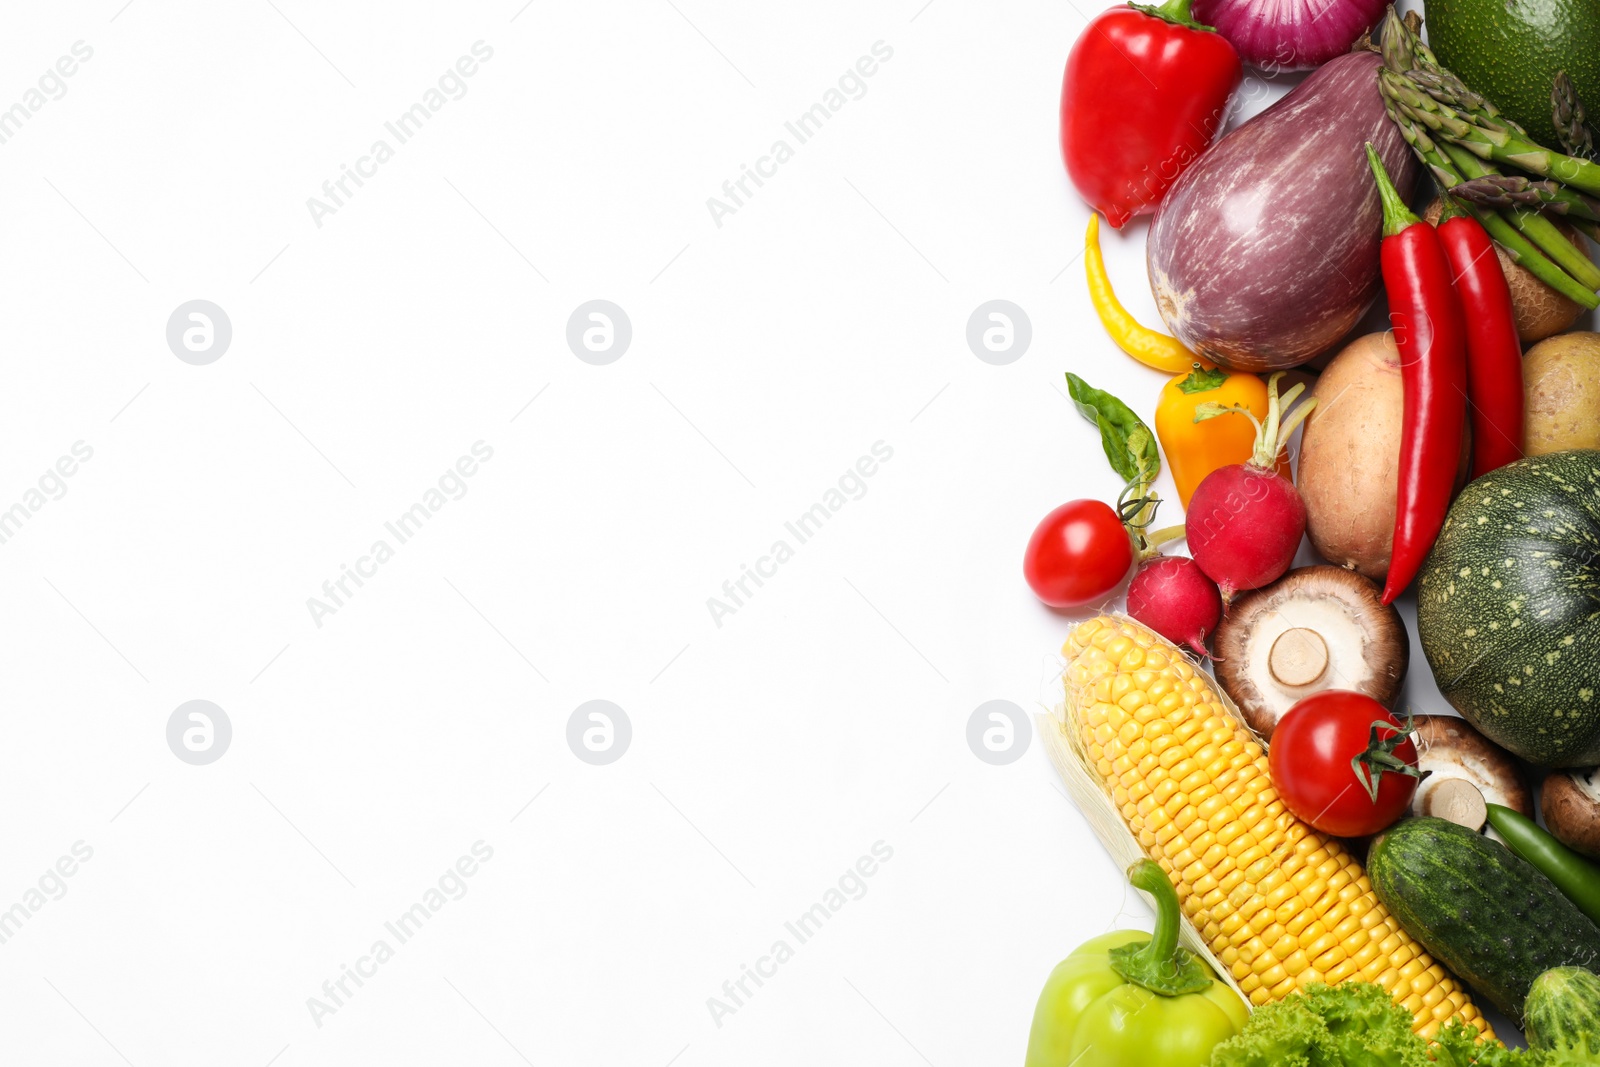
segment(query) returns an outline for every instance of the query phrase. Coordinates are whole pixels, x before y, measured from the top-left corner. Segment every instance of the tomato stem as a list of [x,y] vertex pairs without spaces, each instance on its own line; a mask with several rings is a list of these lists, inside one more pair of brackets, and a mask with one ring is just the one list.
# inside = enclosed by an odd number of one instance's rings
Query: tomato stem
[[[1432,771],[1420,771],[1394,754],[1397,746],[1413,735],[1416,729],[1413,716],[1407,711],[1398,732],[1392,722],[1380,720],[1371,724],[1367,749],[1352,759],[1351,766],[1358,780],[1376,806],[1382,775],[1387,772],[1404,774],[1416,778],[1419,782],[1427,777]],[[1393,736],[1385,740],[1379,738],[1380,729],[1392,732]]]
[[1161,501],[1157,495],[1149,489],[1149,483],[1135,480],[1125,486],[1117,501],[1116,512],[1133,542],[1137,558],[1141,562],[1158,556],[1160,547],[1169,542],[1186,536],[1186,525],[1180,524],[1153,531],[1149,530]]

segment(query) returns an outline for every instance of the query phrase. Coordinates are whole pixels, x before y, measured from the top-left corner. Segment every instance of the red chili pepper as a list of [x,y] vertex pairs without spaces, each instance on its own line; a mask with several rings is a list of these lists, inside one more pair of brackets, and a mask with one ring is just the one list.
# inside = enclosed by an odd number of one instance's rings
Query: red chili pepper
[[1473,446],[1472,477],[1477,477],[1522,457],[1524,411],[1522,353],[1509,289],[1492,242],[1481,223],[1446,194],[1437,233],[1451,268],[1454,284],[1464,310],[1470,308],[1471,315],[1465,316],[1466,336],[1465,344]]
[[1444,523],[1459,465],[1466,406],[1465,328],[1461,302],[1452,283],[1450,267],[1437,232],[1410,212],[1390,181],[1370,142],[1366,149],[1383,205],[1382,273],[1390,308],[1390,318],[1401,364],[1404,401],[1393,546],[1382,601],[1390,604],[1413,579]]
[[1159,8],[1129,3],[1099,14],[1080,35],[1069,56],[1064,77],[1061,106],[1061,146],[1066,169],[1082,197],[1118,229],[1136,215],[1152,211],[1177,176],[1206,149],[1225,118],[1227,102],[1243,77],[1240,58],[1230,42],[1190,17],[1191,0],[1170,0]]

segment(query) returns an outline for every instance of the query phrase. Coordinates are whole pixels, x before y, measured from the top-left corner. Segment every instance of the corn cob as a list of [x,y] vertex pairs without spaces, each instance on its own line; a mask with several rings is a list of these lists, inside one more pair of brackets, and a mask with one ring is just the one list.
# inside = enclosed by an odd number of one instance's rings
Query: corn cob
[[1287,810],[1271,784],[1266,753],[1214,685],[1173,646],[1133,620],[1103,615],[1076,626],[1065,644],[1066,731],[1147,854],[1172,878],[1186,916],[1255,1006],[1278,1000],[1315,982],[1370,981],[1384,988],[1415,1016],[1417,1032],[1430,1038],[1454,1015],[1488,1033],[1490,1028],[1462,985],[1409,936],[1378,900],[1362,867],[1337,841],[1322,836]]

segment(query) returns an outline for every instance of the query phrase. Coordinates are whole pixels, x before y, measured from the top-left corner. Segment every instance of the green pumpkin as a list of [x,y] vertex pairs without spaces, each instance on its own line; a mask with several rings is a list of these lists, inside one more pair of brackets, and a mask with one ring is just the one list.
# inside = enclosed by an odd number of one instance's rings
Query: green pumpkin
[[1419,638],[1440,690],[1460,714],[1496,743],[1535,763],[1556,767],[1600,764],[1600,451],[1575,450],[1519,460],[1471,482],[1456,500],[1419,577],[1417,614]]

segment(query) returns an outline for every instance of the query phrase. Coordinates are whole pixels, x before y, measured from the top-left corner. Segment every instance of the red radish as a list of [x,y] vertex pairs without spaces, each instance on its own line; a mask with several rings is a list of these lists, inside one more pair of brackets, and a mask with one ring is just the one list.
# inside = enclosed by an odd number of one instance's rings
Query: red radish
[[1268,383],[1269,412],[1263,424],[1244,406],[1199,405],[1195,421],[1228,414],[1243,414],[1256,424],[1257,434],[1253,457],[1246,463],[1220,467],[1205,478],[1192,495],[1184,525],[1189,550],[1202,571],[1218,583],[1225,605],[1238,590],[1255,589],[1274,581],[1288,570],[1305,531],[1308,511],[1293,483],[1275,472],[1276,459],[1293,431],[1317,403],[1311,398],[1285,415],[1281,414],[1304,390],[1304,384],[1297,384],[1280,399],[1276,391],[1282,372],[1273,374]]
[[1177,556],[1159,558],[1144,565],[1131,581],[1128,592],[1128,612],[1133,618],[1176,644],[1186,645],[1204,658],[1208,655],[1204,642],[1220,621],[1223,605],[1217,586],[1191,558]]

